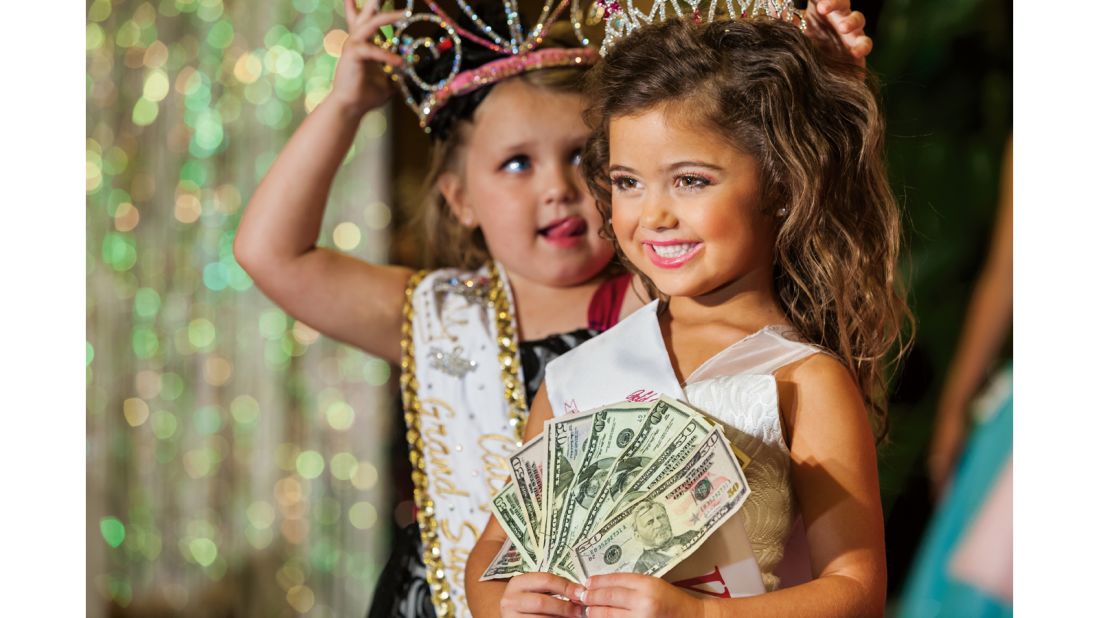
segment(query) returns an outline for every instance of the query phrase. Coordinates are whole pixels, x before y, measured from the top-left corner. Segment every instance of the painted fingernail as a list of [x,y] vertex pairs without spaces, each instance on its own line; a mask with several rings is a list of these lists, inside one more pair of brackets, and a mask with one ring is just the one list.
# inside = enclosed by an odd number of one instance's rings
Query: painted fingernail
[[578,596],[581,603],[585,603],[586,605],[586,599],[588,592],[587,588],[582,588]]

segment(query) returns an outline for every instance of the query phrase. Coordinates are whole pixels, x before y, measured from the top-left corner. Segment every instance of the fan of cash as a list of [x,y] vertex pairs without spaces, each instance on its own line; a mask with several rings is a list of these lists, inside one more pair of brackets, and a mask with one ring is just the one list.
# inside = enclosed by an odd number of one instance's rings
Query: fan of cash
[[591,575],[625,571],[660,577],[691,554],[743,505],[750,492],[742,468],[748,466],[748,458],[728,442],[721,427],[688,405],[664,396],[650,403],[624,402],[548,420],[541,435],[520,447],[509,459],[513,477],[492,500],[492,510],[509,538],[481,579],[501,579],[532,571],[553,573],[584,584]]

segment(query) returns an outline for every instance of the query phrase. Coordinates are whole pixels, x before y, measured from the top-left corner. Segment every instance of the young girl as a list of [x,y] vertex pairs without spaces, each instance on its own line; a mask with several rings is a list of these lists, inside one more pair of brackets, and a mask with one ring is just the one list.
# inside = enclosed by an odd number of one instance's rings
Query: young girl
[[[403,267],[374,265],[315,245],[328,192],[363,115],[388,100],[393,86],[382,65],[405,69],[404,59],[371,43],[380,27],[407,17],[403,12],[379,13],[376,0],[358,11],[353,0],[344,0],[350,28],[330,96],[312,112],[295,133],[254,194],[237,233],[235,256],[263,291],[290,314],[322,332],[400,365],[418,519],[401,536],[376,592],[372,615],[466,614],[462,584],[465,559],[487,517],[487,501],[509,474],[505,457],[523,431],[527,401],[540,385],[545,363],[642,305],[641,295],[629,292],[629,278],[607,273],[614,249],[600,235],[601,219],[576,167],[589,132],[580,115],[588,101],[580,93],[580,79],[595,57],[587,48],[554,49],[547,43],[519,56],[470,44],[469,32],[489,36],[462,13],[447,24],[462,28],[461,43],[451,38],[439,56],[422,52],[414,68],[420,77],[435,82],[451,73],[455,47],[461,44],[460,70],[450,83],[473,86],[434,105],[428,113],[416,105],[435,141],[427,204],[428,237],[451,267],[422,274]],[[842,0],[821,11],[857,59],[870,51],[861,16]],[[502,5],[475,5],[479,20],[507,33]],[[401,73],[416,103],[429,99]]]
[[[590,616],[811,615],[828,616],[882,615],[886,596],[883,527],[876,472],[875,435],[884,426],[884,361],[899,339],[907,308],[893,281],[899,242],[899,218],[882,163],[883,127],[875,99],[857,67],[817,52],[794,26],[763,18],[701,24],[675,19],[631,32],[612,48],[594,75],[594,133],[585,156],[585,172],[621,255],[662,297],[601,335],[554,361],[532,407],[527,437],[533,437],[552,414],[614,402],[636,393],[663,392],[685,399],[736,431],[730,439],[752,459],[745,472],[752,492],[743,509],[743,523],[767,593],[732,599],[728,569],[687,559],[663,579],[633,574],[593,576],[584,587],[548,573],[521,574],[507,582],[477,580],[506,537],[493,518],[468,560],[467,593],[476,614],[579,616],[582,604]],[[783,581],[778,566],[800,516],[808,549],[802,583]],[[745,374],[774,375],[770,392],[744,393]],[[716,534],[699,550],[713,553]]]

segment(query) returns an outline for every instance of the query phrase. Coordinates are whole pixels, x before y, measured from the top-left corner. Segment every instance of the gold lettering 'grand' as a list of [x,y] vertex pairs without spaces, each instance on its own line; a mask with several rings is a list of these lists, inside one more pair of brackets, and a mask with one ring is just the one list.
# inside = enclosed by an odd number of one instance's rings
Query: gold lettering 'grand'
[[421,403],[422,412],[420,418],[420,435],[424,445],[424,455],[429,465],[428,481],[431,487],[433,495],[440,495],[469,497],[470,493],[460,488],[460,480],[456,478],[449,460],[450,451],[445,441],[448,436],[445,421],[456,417],[454,409],[443,401],[436,399],[423,399]]

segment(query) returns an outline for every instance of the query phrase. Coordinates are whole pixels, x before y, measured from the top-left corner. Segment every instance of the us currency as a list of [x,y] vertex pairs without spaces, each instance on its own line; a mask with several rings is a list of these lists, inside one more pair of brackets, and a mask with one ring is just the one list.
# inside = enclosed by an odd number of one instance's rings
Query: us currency
[[662,395],[653,405],[636,437],[622,452],[616,465],[616,481],[609,489],[609,499],[613,502],[619,501],[623,495],[623,490],[631,484],[684,428],[694,423],[704,426],[707,432],[713,425],[705,417],[688,406],[669,397]]
[[[543,433],[547,438],[547,462],[545,470],[545,484],[543,490],[543,516],[541,537],[543,550],[548,547],[548,540],[557,537],[563,511],[562,506],[575,477],[574,471],[583,456],[588,436],[591,430],[594,416],[600,409],[556,418],[547,421]],[[551,566],[547,559],[547,552],[543,552],[543,559],[538,563],[539,570],[549,570]]]
[[508,536],[527,562],[531,564],[537,564],[534,550],[531,544],[531,539],[527,532],[527,526],[523,516],[523,510],[522,501],[514,481],[509,481],[493,498],[491,502],[491,509]]
[[575,478],[562,505],[559,524],[555,529],[555,535],[546,539],[547,555],[543,561],[551,567],[551,571],[575,579],[577,575],[571,564],[571,557],[568,550],[572,543],[580,538],[581,530],[590,510],[594,505],[594,500],[621,452],[632,442],[647,417],[652,405],[643,403],[621,403],[602,408],[595,413],[582,458],[575,469]]
[[510,540],[505,542],[489,566],[479,580],[484,581],[496,579],[506,579],[522,573],[529,572],[534,566],[525,563],[520,552]]
[[660,577],[693,552],[743,505],[750,492],[742,470],[720,428],[713,428],[685,464],[639,500],[616,512],[592,534],[574,547],[574,559],[584,581],[594,575],[615,572],[632,572]]
[[546,450],[544,446],[544,434],[541,434],[523,446],[508,458],[513,474],[513,478],[520,495],[528,531],[532,539],[532,546],[536,553],[536,563],[542,559],[541,545],[543,482],[546,459]]
[[678,469],[696,449],[713,426],[699,415],[692,415],[687,422],[671,440],[663,444],[649,444],[651,451],[642,450],[645,445],[625,449],[608,476],[608,481],[600,490],[577,538],[587,536],[594,527],[612,513],[653,488],[664,478]]

